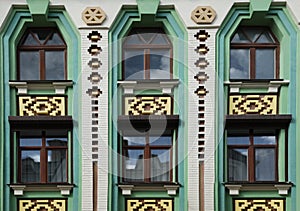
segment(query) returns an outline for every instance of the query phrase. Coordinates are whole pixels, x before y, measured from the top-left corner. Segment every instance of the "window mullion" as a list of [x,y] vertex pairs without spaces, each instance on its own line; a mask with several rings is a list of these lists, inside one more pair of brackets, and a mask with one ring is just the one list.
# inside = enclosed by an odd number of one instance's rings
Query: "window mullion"
[[250,79],[255,79],[256,77],[256,75],[255,64],[256,66],[255,61],[255,55],[256,57],[255,52],[256,54],[255,48],[250,48]]
[[147,135],[146,138],[146,143],[144,153],[144,178],[145,182],[149,182],[151,181],[150,176],[151,172],[150,167],[151,169],[150,162],[150,152],[149,139],[149,135]]
[[45,50],[40,50],[40,78],[41,80],[45,80],[45,76],[46,74],[45,75],[46,70],[44,69],[46,68],[45,65]]
[[47,181],[47,159],[46,140],[45,133],[43,130],[42,135],[42,146],[40,154],[40,168],[41,174],[40,172],[41,176],[40,174],[41,178],[41,182],[43,183],[46,183]]
[[249,153],[248,163],[249,167],[248,170],[249,180],[250,182],[254,182],[255,180],[255,151],[253,143],[253,134],[254,133],[250,132],[250,137],[249,135],[250,140]]
[[150,49],[145,49],[144,52],[144,69],[145,79],[150,79]]

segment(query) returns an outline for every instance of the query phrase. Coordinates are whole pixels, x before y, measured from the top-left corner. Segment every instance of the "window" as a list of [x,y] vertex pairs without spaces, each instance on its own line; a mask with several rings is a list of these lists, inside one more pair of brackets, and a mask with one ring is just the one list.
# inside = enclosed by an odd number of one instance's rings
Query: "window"
[[123,172],[124,176],[124,181],[131,182],[170,182],[172,179],[172,150],[172,135],[164,135],[159,137],[155,136],[150,136],[149,134],[145,136],[123,136],[123,162],[124,168]]
[[172,79],[172,46],[168,38],[164,32],[159,29],[135,29],[130,32],[128,37],[126,37],[123,43],[123,78],[128,80],[147,79]]
[[18,178],[19,182],[24,183],[63,183],[67,182],[67,162],[68,140],[68,130],[49,130],[45,131],[37,130],[29,130],[27,131],[21,131],[17,132],[18,140],[18,145],[19,169]]
[[24,35],[21,39],[18,48],[18,80],[66,80],[66,45],[60,34],[56,29],[52,28],[39,28],[37,29],[28,29]]
[[277,137],[273,131],[260,133],[262,132],[251,130],[247,133],[249,134],[244,133],[240,134],[229,133],[227,137],[228,157],[228,181],[233,182],[239,181],[254,182],[277,181]]
[[277,40],[268,28],[258,27],[240,27],[234,35],[231,41],[230,50],[230,79],[273,79],[278,78],[279,58],[279,44]]

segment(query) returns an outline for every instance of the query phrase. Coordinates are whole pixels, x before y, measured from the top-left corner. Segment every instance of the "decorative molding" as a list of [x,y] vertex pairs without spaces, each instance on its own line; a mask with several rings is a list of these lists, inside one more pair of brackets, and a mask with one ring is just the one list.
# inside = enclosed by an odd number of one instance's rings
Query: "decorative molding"
[[18,211],[36,211],[40,210],[55,211],[66,211],[67,209],[67,201],[64,199],[22,199],[18,201],[19,207]]
[[191,19],[197,24],[209,24],[213,22],[216,16],[216,13],[212,7],[208,6],[199,6],[193,10],[191,15]]
[[14,192],[14,195],[18,196],[22,196],[24,193],[24,191],[35,191],[33,192],[40,191],[46,192],[51,191],[60,191],[61,195],[66,196],[66,195],[70,195],[71,190],[73,189],[74,185],[70,184],[62,185],[49,185],[45,184],[39,185],[40,184],[34,185],[16,184],[11,184],[10,187]]
[[125,97],[124,100],[124,114],[127,115],[151,115],[149,114],[158,115],[171,115],[171,109],[172,105],[171,101],[172,101],[171,97],[167,96],[145,96],[139,97],[141,96],[137,96],[133,97]]
[[18,94],[27,94],[28,92],[28,90],[55,90],[55,94],[65,94],[65,90],[67,87],[71,87],[73,85],[73,81],[50,81],[52,82],[44,81],[34,81],[36,82],[30,81],[9,81],[9,85],[12,87],[13,87],[17,88],[18,92]]
[[167,80],[163,81],[159,80],[151,80],[131,81],[118,81],[118,83],[124,90],[124,94],[133,94],[135,90],[161,90],[163,94],[172,94],[172,90],[179,84],[179,80],[174,79],[172,80]]
[[225,80],[224,85],[228,85],[230,89],[230,93],[239,93],[242,88],[248,89],[252,88],[256,89],[257,88],[266,88],[268,93],[278,93],[281,86],[285,86],[289,85],[289,80],[283,80],[265,81],[258,81],[252,80],[254,81],[237,81],[239,82],[233,81],[226,81]]
[[106,18],[106,15],[104,11],[99,7],[87,7],[82,13],[82,20],[88,25],[101,25]]
[[41,115],[54,116],[65,116],[66,112],[65,97],[51,96],[19,96],[19,116],[37,116]]
[[277,95],[260,95],[256,94],[258,95],[233,95],[229,96],[229,114],[234,115],[255,114],[265,115],[270,114],[277,114]]
[[173,200],[169,199],[150,199],[146,198],[148,199],[127,199],[127,211],[146,211],[150,210],[165,211],[173,211]]
[[93,98],[96,98],[100,96],[101,93],[102,95],[102,91],[96,86],[93,86],[92,89],[88,89],[86,92],[87,94]]
[[196,47],[195,51],[201,55],[206,55],[208,53],[209,49],[205,44],[200,44],[200,45]]
[[99,32],[95,31],[92,31],[92,32],[88,34],[87,38],[91,41],[94,42],[99,42],[97,41],[101,40],[102,36]]
[[193,36],[201,42],[203,42],[207,40],[210,36],[205,30],[201,30],[196,34]]
[[254,184],[225,184],[225,187],[229,190],[229,194],[232,195],[236,196],[240,194],[240,191],[278,191],[278,194],[281,195],[288,195],[288,193],[290,189],[292,186],[292,184],[288,183],[269,184],[258,184],[252,183]]
[[234,202],[234,210],[237,211],[252,211],[256,210],[267,211],[284,211],[285,209],[285,200],[283,199],[235,199]]

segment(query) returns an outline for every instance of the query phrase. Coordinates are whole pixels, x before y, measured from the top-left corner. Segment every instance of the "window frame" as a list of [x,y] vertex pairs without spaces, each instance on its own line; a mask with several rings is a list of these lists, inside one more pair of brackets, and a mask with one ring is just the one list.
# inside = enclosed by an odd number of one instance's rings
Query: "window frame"
[[[68,136],[70,131],[66,129],[55,129],[58,130],[65,131],[66,133],[67,142],[66,146],[47,146],[46,143],[46,139],[49,138],[46,134],[47,134],[47,130],[38,130],[38,129],[34,131],[38,131],[41,132],[41,136],[38,137],[41,138],[42,142],[42,146],[20,146],[20,141],[21,137],[20,132],[22,131],[15,131],[17,134],[17,138],[16,142],[17,160],[18,165],[17,170],[17,181],[18,183],[27,184],[58,184],[62,183],[63,184],[68,183],[69,178],[68,174],[69,164],[69,153],[70,141]],[[24,151],[28,151],[30,150],[34,150],[39,152],[40,156],[40,181],[36,182],[26,182],[22,181],[22,152]],[[66,154],[66,158],[65,162],[66,166],[65,172],[66,176],[66,181],[53,182],[49,182],[48,177],[48,152],[52,150],[64,150]]]
[[[40,28],[29,28],[25,31],[20,40],[18,44],[17,51],[17,80],[20,80],[29,81],[33,79],[21,79],[20,57],[20,53],[23,52],[38,52],[39,56],[39,71],[40,77],[38,80],[50,81],[48,80],[50,79],[46,79],[46,53],[44,52],[57,51],[64,52],[64,78],[56,80],[67,80],[67,47],[66,43],[61,34],[57,28],[52,27]],[[25,45],[25,46],[22,44],[30,33],[32,35],[34,30],[52,30],[51,34],[52,33],[57,33],[57,34],[61,39],[63,41],[64,45],[43,45],[45,44],[40,45]],[[45,43],[49,40],[50,36],[48,35],[47,39],[45,39],[44,43]],[[36,41],[39,43],[38,39]]]
[[[144,136],[140,135],[131,134],[131,133],[121,136],[120,137],[121,141],[122,161],[121,171],[123,176],[121,177],[121,181],[127,183],[169,183],[173,182],[174,174],[175,170],[173,167],[174,152],[176,154],[177,149],[174,149],[175,144],[174,143],[174,132],[176,131],[172,131],[172,133],[168,133],[160,136],[170,136],[171,138],[171,145],[150,145],[149,142],[150,137],[158,137],[154,134],[152,134],[146,133]],[[151,172],[151,150],[168,150],[169,154],[169,176],[168,180],[164,181],[152,181]],[[131,179],[127,179],[125,175],[126,175],[126,150],[143,150],[143,161],[144,159],[143,166],[143,171],[144,177],[143,181],[139,180],[138,181],[134,181]],[[131,146],[127,145],[127,147],[124,143],[124,137],[144,137],[145,139],[145,144],[143,145],[135,145]]]
[[[145,31],[145,33],[158,33],[163,35],[166,41],[167,40],[168,41],[168,45],[159,45],[143,44],[145,45],[137,44],[126,44],[127,40],[125,36],[123,43],[122,44],[122,80],[127,80],[126,76],[125,61],[125,51],[128,50],[144,50],[143,59],[144,57],[143,67],[144,65],[144,75],[143,79],[129,79],[132,80],[154,80],[150,78],[150,68],[151,64],[150,61],[151,49],[159,50],[162,49],[166,49],[170,50],[170,68],[169,72],[170,74],[170,78],[168,79],[173,79],[173,46],[171,41],[168,37],[166,33],[160,28],[133,28],[126,37],[133,35],[139,34],[141,33],[137,31]],[[148,31],[153,31],[151,32],[146,32]]]
[[[255,129],[250,129],[249,128],[248,133],[244,132],[242,133],[230,134],[230,130],[227,134],[227,137],[249,137],[249,144],[233,144],[229,145],[226,141],[227,152],[228,156],[227,157],[227,181],[230,182],[236,183],[247,182],[253,183],[266,182],[278,182],[278,138],[279,132],[278,130],[274,130],[274,132],[255,132]],[[255,150],[258,149],[273,149],[275,150],[274,159],[274,180],[269,180],[265,181],[261,180],[257,180],[255,179],[256,173],[255,168],[256,170],[255,159]],[[247,167],[247,180],[230,180],[229,159],[229,150],[231,149],[247,149],[248,154]],[[275,137],[275,144],[254,144],[254,137],[257,136],[267,136],[265,135],[270,136],[270,135]]]
[[[250,80],[266,80],[279,79],[280,56],[280,44],[277,38],[274,34],[270,28],[261,26],[241,26],[236,30],[231,39],[234,37],[237,32],[237,31],[242,30],[243,32],[250,28],[251,29],[262,29],[263,31],[267,31],[271,36],[275,43],[257,43],[253,42],[249,43],[236,43],[232,42],[232,39],[230,42],[230,52],[232,48],[233,49],[249,49],[249,76],[248,78],[232,79],[230,77],[230,70],[229,72],[229,78],[231,81]],[[256,76],[256,50],[259,49],[274,49],[274,78],[270,79],[257,79]],[[259,35],[258,37],[255,41],[260,37]],[[231,63],[230,65],[230,69],[231,69]],[[231,55],[230,58],[231,60]]]

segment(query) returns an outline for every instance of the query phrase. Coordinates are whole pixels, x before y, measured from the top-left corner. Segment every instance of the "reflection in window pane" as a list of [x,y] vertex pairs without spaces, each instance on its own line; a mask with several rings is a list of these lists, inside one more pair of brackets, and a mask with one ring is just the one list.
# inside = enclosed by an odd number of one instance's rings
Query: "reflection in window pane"
[[45,62],[46,74],[45,72],[46,78],[44,79],[49,80],[61,80],[65,79],[65,60],[64,51],[46,51],[45,54]]
[[129,80],[144,79],[144,50],[126,50],[124,53],[124,61],[125,75],[125,79]]
[[37,51],[21,51],[20,54],[20,61],[19,65],[20,71],[20,80],[39,80],[40,78],[40,61],[39,52]]
[[170,79],[170,50],[156,49],[151,49],[150,60],[150,78],[153,79]]
[[26,146],[42,146],[42,139],[40,138],[22,138],[18,139],[20,140],[20,145],[21,147]]
[[266,149],[255,149],[255,180],[258,181],[274,181],[275,179],[275,149],[270,149],[264,148]]
[[127,150],[125,153],[125,176],[124,180],[129,181],[144,181],[144,162],[143,155],[144,151],[142,150]]
[[230,52],[230,79],[249,79],[249,67],[250,69],[249,63],[250,57],[250,53],[249,49],[231,49]]
[[231,136],[233,137],[228,136],[227,139],[227,144],[230,145],[249,145],[250,143],[250,141],[249,136]]
[[168,150],[151,150],[151,181],[169,181],[170,179],[170,151]]
[[256,61],[255,59],[256,65],[255,64],[256,71],[256,79],[272,79],[274,78],[275,66],[274,49],[256,49]]
[[149,143],[151,146],[156,145],[172,145],[172,136],[162,136],[156,137],[152,136],[150,137],[149,138]]
[[145,137],[138,137],[132,136],[134,137],[125,136],[127,137],[123,137],[123,142],[124,146],[132,146],[136,145],[138,146],[143,145],[147,144],[146,143]]
[[60,36],[56,33],[53,33],[52,36],[51,35],[49,39],[46,44],[47,45],[64,45],[64,43]]
[[56,137],[58,138],[46,138],[46,146],[67,146],[67,138],[65,137],[59,138],[61,137]]
[[34,150],[25,150],[21,152],[21,181],[24,182],[40,182],[40,151]]
[[248,179],[248,153],[247,149],[229,149],[228,152],[228,178],[229,176],[228,180],[231,181],[247,181]]
[[66,169],[67,165],[66,154],[66,150],[49,150],[48,153],[48,164],[47,168],[48,172],[48,182],[67,182],[67,178]]
[[275,145],[276,143],[276,137],[274,136],[254,136],[254,144],[257,145]]

